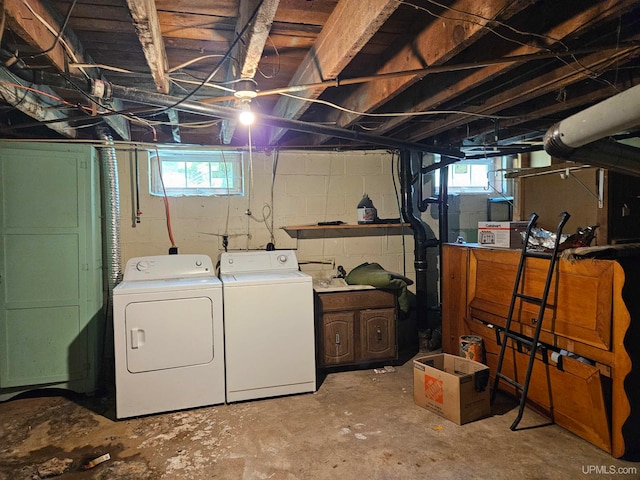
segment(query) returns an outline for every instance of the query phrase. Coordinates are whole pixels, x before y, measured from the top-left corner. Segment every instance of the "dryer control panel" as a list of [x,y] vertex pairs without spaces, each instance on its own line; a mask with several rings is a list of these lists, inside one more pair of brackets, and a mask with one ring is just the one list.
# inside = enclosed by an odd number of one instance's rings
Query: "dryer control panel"
[[166,255],[139,257],[132,258],[127,262],[124,273],[123,281],[140,281],[183,278],[206,277],[214,276],[215,274],[211,258],[207,255],[199,254],[180,254],[178,255]]
[[285,272],[298,271],[299,265],[294,250],[275,250],[271,251],[255,251],[233,252],[225,252],[220,255],[220,274],[248,273],[253,272],[273,272],[280,271]]

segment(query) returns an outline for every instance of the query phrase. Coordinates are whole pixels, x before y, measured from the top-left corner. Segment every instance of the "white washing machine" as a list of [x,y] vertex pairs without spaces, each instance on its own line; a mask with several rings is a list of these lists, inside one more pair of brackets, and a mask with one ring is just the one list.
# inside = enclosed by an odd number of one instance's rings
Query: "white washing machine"
[[122,418],[223,403],[225,395],[222,284],[215,274],[211,259],[206,255],[165,255],[132,258],[127,263],[122,282],[113,290],[116,403],[116,418]]
[[315,345],[312,277],[298,270],[297,258],[292,250],[256,251],[222,253],[220,259],[220,277],[223,283],[226,369],[226,401],[230,402],[316,391]]

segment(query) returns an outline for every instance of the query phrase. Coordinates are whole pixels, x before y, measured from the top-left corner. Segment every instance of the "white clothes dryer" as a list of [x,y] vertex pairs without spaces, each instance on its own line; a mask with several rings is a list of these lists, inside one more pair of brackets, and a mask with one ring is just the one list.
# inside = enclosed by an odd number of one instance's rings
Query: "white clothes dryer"
[[298,262],[293,250],[270,251],[224,252],[220,258],[220,276],[223,286],[225,329],[226,381],[226,400],[230,402],[316,391],[315,344],[312,277],[298,270]]
[[127,263],[122,281],[113,291],[113,312],[116,398],[116,418],[122,418],[224,403],[225,394],[222,286],[216,275],[210,258],[206,255],[166,255],[131,258]]

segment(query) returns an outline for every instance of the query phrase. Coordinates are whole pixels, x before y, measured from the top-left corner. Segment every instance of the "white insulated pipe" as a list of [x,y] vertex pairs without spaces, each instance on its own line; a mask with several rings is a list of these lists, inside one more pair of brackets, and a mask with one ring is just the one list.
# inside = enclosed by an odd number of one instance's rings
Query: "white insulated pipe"
[[576,149],[585,145],[614,134],[622,132],[630,128],[640,125],[640,85],[637,85],[571,116],[555,124],[546,132],[544,140],[544,147],[548,154],[557,157],[567,157]]

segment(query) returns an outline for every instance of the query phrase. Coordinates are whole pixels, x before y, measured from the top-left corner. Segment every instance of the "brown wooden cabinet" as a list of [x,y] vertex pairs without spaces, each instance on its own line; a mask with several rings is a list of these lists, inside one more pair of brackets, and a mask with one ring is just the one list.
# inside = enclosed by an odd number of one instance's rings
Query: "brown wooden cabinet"
[[396,327],[396,297],[394,293],[378,289],[372,290],[340,291],[316,293],[317,355],[319,367],[354,365],[397,359]]
[[[569,430],[617,457],[629,454],[629,448],[638,449],[638,435],[634,433],[639,422],[638,360],[640,356],[638,344],[639,326],[637,293],[640,263],[638,256],[626,254],[618,260],[590,259],[572,261],[560,260],[551,287],[548,305],[542,320],[540,340],[545,346],[538,354],[533,369],[528,398],[529,404]],[[443,350],[458,355],[460,335],[477,335],[482,336],[486,352],[486,361],[494,378],[499,350],[497,339],[506,322],[520,251],[482,247],[472,244],[443,246],[442,266],[443,276],[442,290]],[[524,294],[540,297],[544,283],[548,262],[531,258],[524,272]],[[517,301],[515,307],[511,329],[528,336],[533,335],[537,313],[530,304]],[[528,356],[515,346],[506,351],[503,372],[522,384]],[[502,381],[500,388],[515,394],[514,388]],[[565,353],[559,363],[557,355],[560,351]]]

